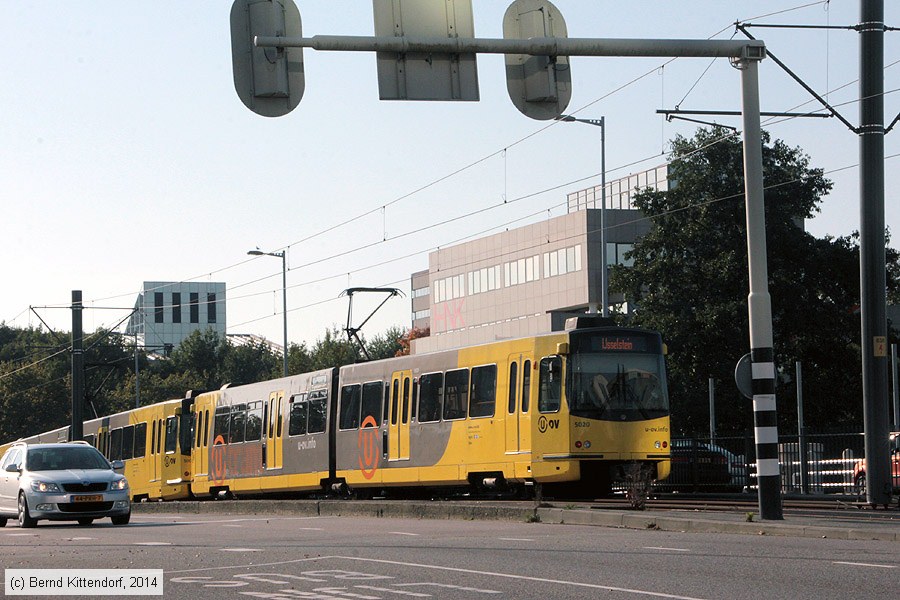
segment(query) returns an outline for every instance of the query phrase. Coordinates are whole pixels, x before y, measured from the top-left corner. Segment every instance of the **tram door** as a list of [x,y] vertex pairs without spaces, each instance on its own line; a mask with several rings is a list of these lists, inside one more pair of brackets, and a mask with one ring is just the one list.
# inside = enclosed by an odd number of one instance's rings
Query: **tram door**
[[505,412],[506,454],[526,453],[531,451],[530,434],[530,392],[531,368],[532,362],[530,358],[521,354],[509,355],[508,362],[508,389]]
[[283,460],[283,449],[282,445],[283,435],[283,418],[282,414],[284,391],[280,391],[278,392],[272,392],[269,396],[266,413],[265,439],[266,455],[266,469],[270,470],[282,468]]
[[179,407],[174,415],[167,416],[164,421],[163,440],[163,451],[161,477],[163,485],[175,485],[181,482],[182,478],[182,467],[181,454],[179,446],[179,425],[181,410]]
[[409,447],[410,439],[409,426],[411,409],[410,405],[412,378],[411,370],[393,372],[391,386],[389,424],[389,439],[388,443],[389,451],[388,460],[409,460]]

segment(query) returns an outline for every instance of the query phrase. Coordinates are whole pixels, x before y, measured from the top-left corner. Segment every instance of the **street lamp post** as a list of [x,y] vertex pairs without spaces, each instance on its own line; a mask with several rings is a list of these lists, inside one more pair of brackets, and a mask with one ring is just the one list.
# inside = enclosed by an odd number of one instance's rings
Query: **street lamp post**
[[278,257],[282,259],[283,291],[283,339],[284,343],[283,350],[283,374],[286,378],[289,374],[288,369],[288,338],[287,321],[286,278],[286,251],[274,252],[264,252],[256,249],[247,252],[248,255],[255,256],[260,256],[264,255]]
[[609,317],[607,248],[606,241],[606,178],[605,155],[605,117],[601,116],[600,119],[583,119],[568,115],[561,115],[555,119],[565,122],[577,122],[601,127],[601,194],[600,223],[601,261],[601,313],[603,317]]

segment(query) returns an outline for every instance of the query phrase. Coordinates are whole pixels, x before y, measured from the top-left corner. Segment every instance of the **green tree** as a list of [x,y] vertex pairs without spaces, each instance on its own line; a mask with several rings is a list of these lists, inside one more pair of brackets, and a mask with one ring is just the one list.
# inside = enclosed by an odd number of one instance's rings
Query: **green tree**
[[393,326],[383,333],[375,335],[371,340],[367,341],[366,346],[368,352],[372,360],[376,360],[394,357],[401,351],[402,346],[401,339],[405,333],[404,328],[397,326]]
[[[660,331],[667,342],[673,425],[675,432],[698,433],[708,430],[708,378],[717,380],[717,430],[739,432],[752,427],[752,405],[737,394],[733,379],[734,363],[749,350],[747,303],[748,277],[741,140],[721,129],[700,129],[692,139],[676,138],[668,171],[673,184],[667,192],[645,190],[636,195],[633,203],[653,221],[651,231],[634,246],[632,268],[613,268],[611,287],[624,291],[627,301],[637,306],[633,323]],[[837,423],[850,428],[861,421],[860,389],[859,320],[853,309],[858,305],[859,274],[858,249],[853,237],[816,239],[802,229],[802,219],[811,217],[831,185],[820,169],[811,168],[806,154],[764,134],[763,160],[764,166],[769,285],[772,302],[776,361],[786,375],[792,373],[795,360],[803,362],[806,425],[821,427]],[[780,413],[786,425],[796,421],[792,403],[793,389],[782,386]],[[892,285],[897,286],[897,252],[891,252]]]
[[335,325],[326,331],[324,338],[316,341],[310,352],[310,365],[313,370],[323,369],[333,367],[338,367],[348,364],[352,364],[360,360],[360,353],[356,344],[350,342],[344,338],[342,333]]

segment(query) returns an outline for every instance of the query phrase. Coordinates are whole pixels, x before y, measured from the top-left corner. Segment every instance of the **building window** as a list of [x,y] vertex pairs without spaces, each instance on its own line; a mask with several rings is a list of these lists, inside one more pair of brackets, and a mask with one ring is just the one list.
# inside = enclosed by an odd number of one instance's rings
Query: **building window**
[[498,265],[473,271],[468,273],[468,289],[470,294],[476,294],[495,290],[500,288],[500,266]]
[[538,280],[540,278],[539,261],[539,256],[535,256],[524,258],[509,262],[504,264],[504,274],[506,287],[522,284],[529,282]]
[[190,304],[189,308],[190,316],[190,323],[199,323],[199,294],[193,291],[190,295]]
[[632,267],[634,263],[633,257],[626,257],[625,255],[634,249],[634,245],[630,243],[607,243],[607,266],[620,265],[627,267]]
[[164,323],[164,295],[160,292],[155,292],[154,295],[154,317],[155,323]]
[[207,322],[212,324],[217,322],[216,295],[215,293],[207,293]]
[[425,310],[417,311],[413,312],[413,320],[425,319],[430,317],[430,308]]
[[446,278],[439,280],[434,283],[434,302],[438,303],[462,297],[465,295],[465,275],[461,274],[456,276]]
[[582,267],[581,262],[581,245],[579,244],[574,246],[543,254],[544,264],[544,277],[550,277],[580,271]]
[[182,313],[181,306],[181,293],[176,292],[172,294],[172,323],[181,323],[181,317]]

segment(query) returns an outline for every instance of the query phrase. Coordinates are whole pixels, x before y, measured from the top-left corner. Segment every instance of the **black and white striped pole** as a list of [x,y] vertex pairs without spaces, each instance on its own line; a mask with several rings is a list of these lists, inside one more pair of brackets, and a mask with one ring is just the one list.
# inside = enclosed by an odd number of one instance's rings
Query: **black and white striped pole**
[[777,422],[771,300],[768,285],[760,119],[759,112],[758,71],[759,60],[742,60],[732,63],[742,71],[742,91],[743,105],[745,197],[750,291],[748,298],[750,331],[752,388],[758,491],[760,517],[765,520],[783,520],[780,470],[778,456],[778,439]]

